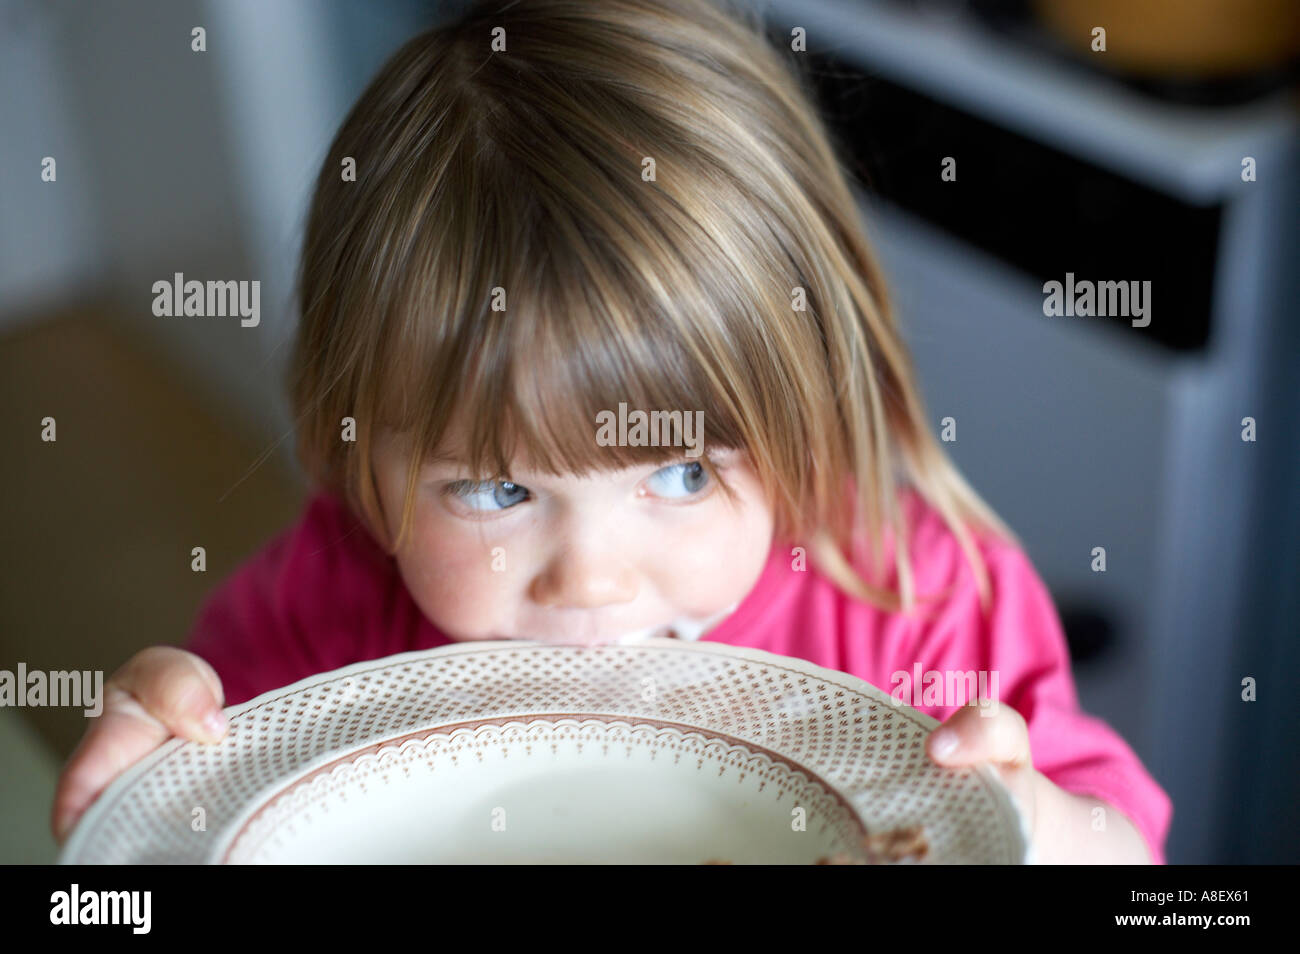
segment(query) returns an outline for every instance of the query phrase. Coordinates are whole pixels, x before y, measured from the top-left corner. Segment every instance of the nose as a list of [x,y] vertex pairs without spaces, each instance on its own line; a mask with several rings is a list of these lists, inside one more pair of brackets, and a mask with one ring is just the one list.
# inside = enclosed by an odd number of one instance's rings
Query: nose
[[594,541],[583,542],[570,538],[562,540],[551,558],[530,584],[530,597],[540,605],[558,609],[593,609],[632,601],[638,594],[637,572],[615,548],[599,545]]

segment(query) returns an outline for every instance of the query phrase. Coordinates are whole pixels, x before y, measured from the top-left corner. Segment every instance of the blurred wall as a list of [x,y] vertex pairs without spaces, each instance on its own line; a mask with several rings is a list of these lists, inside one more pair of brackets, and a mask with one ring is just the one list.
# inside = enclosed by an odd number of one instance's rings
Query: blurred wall
[[[411,2],[367,4],[338,0],[316,3],[268,3],[257,0],[106,0],[92,4],[63,0],[0,0],[0,80],[17,94],[0,100],[5,145],[0,150],[0,173],[7,184],[0,196],[0,331],[61,303],[93,299],[108,304],[167,360],[175,363],[213,406],[229,409],[233,425],[256,441],[274,443],[282,463],[293,468],[281,374],[292,330],[292,284],[307,198],[331,137],[353,99],[388,53],[430,17],[431,5]],[[197,336],[191,326],[152,315],[152,284],[177,272],[199,279],[261,280],[261,319],[257,328],[216,321]],[[57,161],[57,182],[40,182],[41,159],[48,154]],[[206,30],[206,53],[191,50],[191,30]]]

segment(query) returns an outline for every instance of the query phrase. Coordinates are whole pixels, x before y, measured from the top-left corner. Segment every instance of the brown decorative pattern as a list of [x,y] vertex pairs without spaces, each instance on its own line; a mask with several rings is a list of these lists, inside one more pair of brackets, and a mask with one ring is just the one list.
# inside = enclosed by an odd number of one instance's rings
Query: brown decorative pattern
[[[1021,863],[1027,850],[1021,821],[1004,788],[988,769],[947,770],[930,763],[922,743],[937,722],[853,677],[775,654],[712,643],[653,640],[629,646],[559,647],[517,642],[470,642],[368,662],[314,677],[227,710],[232,726],[224,742],[211,746],[172,740],[116,781],[82,820],[59,859],[66,863],[183,863],[252,860],[274,845],[276,827],[322,793],[401,766],[403,760],[451,758],[481,743],[519,745],[530,739],[591,739],[593,759],[600,744],[681,745],[715,772],[764,773],[763,780],[808,807],[808,828],[832,829],[836,843],[860,843],[863,826],[871,832],[921,823],[930,845],[925,863]],[[206,813],[206,831],[192,830],[195,807]]]

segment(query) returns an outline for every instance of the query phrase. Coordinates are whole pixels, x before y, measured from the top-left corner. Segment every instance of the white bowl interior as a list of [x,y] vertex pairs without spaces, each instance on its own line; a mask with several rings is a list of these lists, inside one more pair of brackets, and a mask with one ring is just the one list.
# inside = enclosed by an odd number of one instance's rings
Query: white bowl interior
[[579,717],[464,728],[405,739],[345,756],[270,794],[237,829],[223,860],[238,863],[701,863],[709,861],[807,864],[839,851],[851,851],[862,830],[851,809],[822,783],[780,758],[708,733]]

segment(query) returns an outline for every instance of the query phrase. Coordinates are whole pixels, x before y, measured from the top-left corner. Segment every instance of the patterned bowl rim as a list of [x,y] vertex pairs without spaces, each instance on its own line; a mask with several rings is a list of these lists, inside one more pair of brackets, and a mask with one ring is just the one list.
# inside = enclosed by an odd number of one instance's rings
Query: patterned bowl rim
[[[630,644],[602,646],[559,645],[520,640],[470,640],[363,661],[311,676],[269,691],[223,710],[231,722],[247,711],[329,682],[371,671],[464,654],[508,650],[576,652],[579,659],[586,653],[648,649],[672,653],[697,653],[789,669],[839,688],[867,696],[929,731],[941,724],[938,720],[895,699],[863,679],[800,659],[754,648],[700,640],[690,642],[658,637]],[[329,751],[262,787],[246,799],[244,809],[214,837],[212,847],[205,852],[205,863],[216,863],[234,843],[237,832],[251,815],[268,805],[278,793],[292,788],[327,765],[360,756],[365,751],[414,734],[429,736],[451,726],[488,720],[463,717],[394,733],[351,748]],[[57,864],[83,864],[79,858],[94,837],[99,821],[135,784],[180,747],[197,744],[175,736],[117,776],[82,816],[60,852]],[[969,771],[985,783],[1002,822],[1015,839],[1011,853],[1022,864],[1034,864],[1028,821],[1008,788],[989,763],[978,764]],[[734,739],[739,745],[780,758],[849,804],[859,822],[865,824],[852,798],[826,779],[817,766],[803,763],[771,748],[717,730],[709,726],[624,715],[620,719],[655,722],[716,737]],[[544,719],[556,714],[540,711],[509,715],[510,720]],[[583,718],[601,716],[594,711],[576,714]]]

